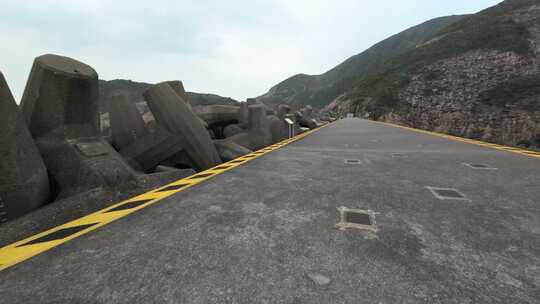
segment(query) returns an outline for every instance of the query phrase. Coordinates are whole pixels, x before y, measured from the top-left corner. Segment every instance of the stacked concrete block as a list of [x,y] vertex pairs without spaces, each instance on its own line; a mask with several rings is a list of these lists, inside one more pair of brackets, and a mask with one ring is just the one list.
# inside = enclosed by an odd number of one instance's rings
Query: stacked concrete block
[[123,189],[133,188],[137,182],[135,173],[112,146],[102,138],[98,137],[84,137],[80,138],[74,138],[67,140],[56,140],[52,138],[41,138],[36,141],[50,174],[59,188],[59,198],[63,198],[95,188],[101,187]]
[[158,124],[162,126],[170,132],[180,137],[183,141],[182,146],[191,160],[198,170],[204,170],[215,166],[221,163],[221,161],[209,134],[193,111],[188,106],[167,83],[160,83],[151,87],[143,94]]
[[239,122],[239,107],[235,106],[221,105],[211,105],[209,106],[198,106],[193,108],[195,114],[208,124],[210,126],[220,125],[222,126],[230,124]]
[[[190,102],[188,93],[185,90],[182,81],[176,80],[172,81],[169,81],[163,82],[168,84],[176,93],[181,99],[185,103],[186,103],[189,109],[193,110],[193,108]],[[208,128],[208,123],[206,122],[201,118],[200,119],[201,122],[205,128]]]
[[311,119],[306,119],[303,114],[302,112],[298,111],[294,113],[295,120],[297,124],[298,124],[302,127],[310,129],[313,129],[317,127],[317,125],[315,121]]
[[264,105],[259,104],[257,105],[252,105],[248,107],[249,113],[248,133],[250,140],[250,148],[254,151],[265,147],[271,144],[272,140],[272,135],[270,129],[269,124],[266,113],[266,109]]
[[220,156],[223,161],[229,161],[248,154],[252,152],[252,151],[228,139],[223,140],[215,140],[214,142],[217,150]]
[[226,139],[231,142],[235,143],[244,147],[248,149],[252,150],[251,145],[252,145],[251,142],[248,132],[242,132],[227,138]]
[[45,136],[53,136],[57,138],[73,138],[93,136],[99,135],[98,94],[98,81],[97,74],[90,66],[69,58],[50,54],[37,57],[34,62],[21,102],[21,107],[30,131],[34,138]]
[[247,102],[244,102],[240,103],[238,112],[239,126],[242,128],[247,128],[249,121],[249,113],[248,106]]
[[243,132],[244,132],[244,129],[241,128],[239,124],[230,124],[223,129],[223,134],[225,138],[227,138]]
[[158,126],[155,131],[135,141],[130,145],[121,150],[120,153],[128,162],[135,169],[145,172],[149,172],[153,171],[155,167],[173,157],[183,151],[182,145],[183,141],[179,136],[175,136],[164,129]]
[[270,131],[272,138],[272,143],[275,143],[287,138],[288,134],[288,126],[285,122],[274,115],[269,115],[267,117],[269,124]]
[[282,105],[284,104],[278,106],[278,108],[277,115],[279,119],[284,120],[286,114],[289,114],[291,109],[290,108],[288,105]]
[[0,223],[18,217],[38,208],[50,200],[49,182],[46,169],[43,161],[27,127],[24,118],[16,104],[2,73],[0,73],[0,185]]
[[176,80],[172,81],[168,81],[164,83],[170,84],[169,85],[185,103],[191,108],[190,99],[189,101],[189,96],[185,90],[182,81]]
[[110,117],[110,123],[112,134],[112,141],[117,150],[120,150],[128,146],[135,141],[149,134],[142,117],[134,103],[127,99],[126,95],[113,95],[109,103]]
[[276,112],[271,108],[265,105],[266,111],[266,115],[276,115]]
[[313,112],[313,108],[312,107],[308,105],[302,109],[302,113],[304,118],[309,120],[314,118],[312,116]]
[[129,183],[135,183],[136,179],[134,173],[121,157],[100,135],[98,105],[98,75],[90,66],[70,58],[54,55],[43,55],[35,59],[22,99],[21,107],[28,124],[31,133],[34,138],[48,170],[53,179],[61,198],[96,187],[113,187],[122,186],[129,187]]

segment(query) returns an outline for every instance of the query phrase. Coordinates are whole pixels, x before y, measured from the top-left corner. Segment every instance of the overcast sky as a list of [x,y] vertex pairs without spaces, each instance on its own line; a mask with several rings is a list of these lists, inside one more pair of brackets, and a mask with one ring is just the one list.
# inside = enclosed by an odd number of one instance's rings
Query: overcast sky
[[188,91],[215,93],[241,100],[263,94],[272,86],[297,73],[320,74],[385,38],[434,17],[456,14],[473,13],[498,3],[500,0],[320,0],[195,0],[191,1],[155,0],[0,0],[0,69],[4,74],[17,100],[21,97],[33,59],[41,54],[54,53],[75,58],[92,66],[102,79],[109,80],[119,78],[148,82],[181,79]]

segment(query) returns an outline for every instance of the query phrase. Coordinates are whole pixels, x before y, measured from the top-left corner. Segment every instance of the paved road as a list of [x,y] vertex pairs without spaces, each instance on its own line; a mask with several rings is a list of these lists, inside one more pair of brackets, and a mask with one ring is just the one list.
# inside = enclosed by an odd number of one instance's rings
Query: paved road
[[[347,303],[540,303],[540,159],[453,141],[358,119],[342,120],[303,139],[170,197],[158,203],[0,272],[0,303]],[[375,212],[372,229],[336,229],[340,216],[337,208],[341,206]],[[456,189],[466,197],[462,200],[443,200],[436,198],[426,186]],[[498,170],[479,170],[468,167],[462,163],[478,163],[492,166]],[[357,164],[346,164],[345,159],[357,160]]]

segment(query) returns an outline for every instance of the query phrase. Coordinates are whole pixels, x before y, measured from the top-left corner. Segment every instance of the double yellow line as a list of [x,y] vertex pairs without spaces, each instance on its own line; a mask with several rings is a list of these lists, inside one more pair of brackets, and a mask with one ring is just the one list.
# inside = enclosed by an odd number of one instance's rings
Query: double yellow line
[[183,191],[206,180],[230,170],[305,137],[322,128],[320,127],[272,145],[257,151],[191,176],[171,183],[143,194],[134,197],[88,215],[32,236],[6,246],[0,249],[0,271],[64,243],[70,240],[88,233],[112,222],[156,203],[179,192]]

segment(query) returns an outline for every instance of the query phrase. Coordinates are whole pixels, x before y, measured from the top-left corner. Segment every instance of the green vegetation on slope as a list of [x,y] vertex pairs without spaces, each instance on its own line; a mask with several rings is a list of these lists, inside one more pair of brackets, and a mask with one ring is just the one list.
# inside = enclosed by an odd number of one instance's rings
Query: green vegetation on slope
[[540,94],[540,74],[536,74],[530,76],[513,79],[497,86],[480,94],[480,100],[483,104],[503,108],[510,106],[516,106],[524,110],[533,111],[540,111],[540,102],[537,98]]
[[380,70],[389,59],[408,50],[414,49],[417,45],[429,40],[437,33],[449,25],[463,19],[466,16],[448,16],[434,19],[413,27],[382,41],[363,52],[350,58],[322,75],[312,75],[298,74],[287,79],[275,86],[266,94],[260,97],[263,102],[270,103],[283,103],[303,105],[308,104],[317,107],[325,106],[339,95],[351,90],[358,81],[360,76]]
[[413,50],[404,53],[392,59],[385,67],[382,72],[368,75],[358,80],[354,90],[348,95],[357,99],[360,104],[367,102],[365,97],[375,98],[375,105],[371,100],[369,108],[387,108],[395,106],[398,91],[407,84],[411,75],[419,72],[421,68],[440,60],[454,57],[473,50],[496,50],[504,52],[511,51],[524,56],[532,55],[529,43],[529,33],[526,27],[505,16],[498,6],[457,22],[442,30],[436,38]]

